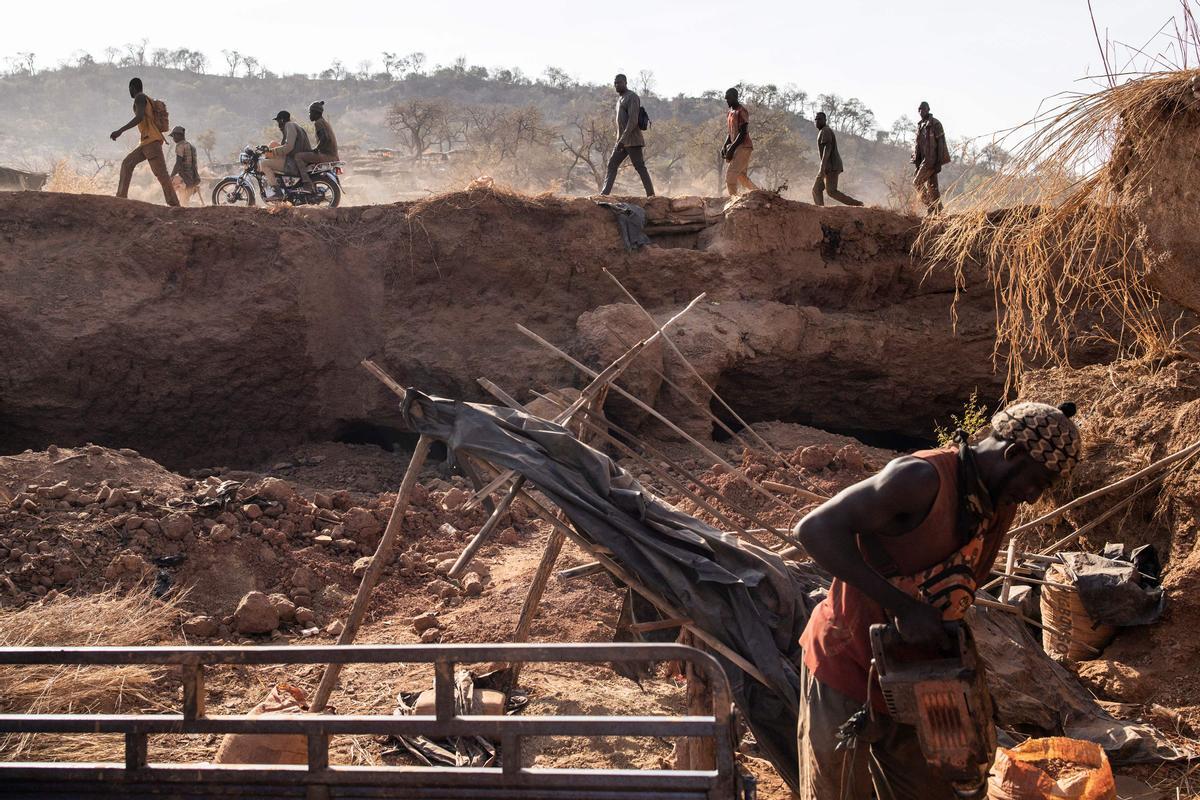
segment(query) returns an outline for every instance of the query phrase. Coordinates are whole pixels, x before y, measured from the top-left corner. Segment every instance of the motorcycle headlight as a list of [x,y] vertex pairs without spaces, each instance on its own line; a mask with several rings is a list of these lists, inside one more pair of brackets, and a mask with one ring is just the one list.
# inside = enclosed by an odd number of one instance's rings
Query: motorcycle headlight
[[242,165],[246,165],[250,163],[251,157],[249,153],[244,152],[239,155],[239,163]]

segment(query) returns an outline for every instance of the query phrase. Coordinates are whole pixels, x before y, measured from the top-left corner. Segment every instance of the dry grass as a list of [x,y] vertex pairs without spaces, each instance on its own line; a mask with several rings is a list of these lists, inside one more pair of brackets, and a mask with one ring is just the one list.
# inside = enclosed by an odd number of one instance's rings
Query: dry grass
[[[130,646],[157,643],[169,635],[179,616],[178,599],[156,600],[147,590],[123,594],[110,591],[100,594],[78,597],[58,596],[55,600],[0,614],[0,647],[43,646]],[[138,665],[99,667],[41,665],[0,669],[0,711],[7,713],[117,713],[143,709],[154,705],[153,689],[164,671]],[[7,734],[0,739],[0,756],[11,761],[36,755],[40,759],[69,758],[73,760],[103,760],[111,755],[114,745],[105,737],[57,737]]]
[[1150,75],[1092,93],[1066,96],[1059,105],[1032,122],[1034,132],[1017,145],[1012,162],[995,177],[959,198],[953,215],[926,221],[916,248],[930,260],[955,265],[961,289],[966,268],[983,265],[994,284],[998,309],[996,357],[1008,356],[1010,382],[1028,362],[1066,364],[1072,339],[1083,334],[1107,339],[1123,356],[1152,357],[1165,355],[1177,348],[1177,332],[1163,312],[1161,295],[1147,281],[1147,269],[1160,255],[1153,252],[1132,208],[1144,199],[1156,147],[1195,105],[1189,90],[1197,70],[1179,70]]
[[51,169],[44,187],[45,191],[76,194],[103,194],[107,193],[95,176],[90,177],[80,172],[73,167],[68,159],[64,158],[56,162]]

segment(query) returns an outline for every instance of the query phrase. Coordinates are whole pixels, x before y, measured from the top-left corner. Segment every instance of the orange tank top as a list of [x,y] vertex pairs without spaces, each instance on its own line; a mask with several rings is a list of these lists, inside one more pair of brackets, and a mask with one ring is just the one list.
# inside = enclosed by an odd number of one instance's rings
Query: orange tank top
[[[904,576],[910,577],[955,559],[969,560],[975,583],[981,583],[989,574],[1003,539],[1015,516],[1016,506],[1000,506],[981,540],[963,541],[958,530],[958,452],[954,449],[917,452],[913,455],[930,463],[937,471],[940,482],[938,493],[925,519],[911,531],[898,537],[875,537],[875,546],[884,551],[902,577],[887,576],[898,586],[911,594]],[[869,629],[872,624],[885,623],[889,618],[884,609],[857,589],[839,579],[833,579],[828,597],[815,608],[800,639],[806,666],[815,679],[858,702],[865,703],[871,655]],[[887,713],[878,689],[871,692],[875,709]],[[964,608],[943,611],[947,618],[960,617]],[[868,555],[860,542],[860,549],[869,563],[878,568],[879,564]]]

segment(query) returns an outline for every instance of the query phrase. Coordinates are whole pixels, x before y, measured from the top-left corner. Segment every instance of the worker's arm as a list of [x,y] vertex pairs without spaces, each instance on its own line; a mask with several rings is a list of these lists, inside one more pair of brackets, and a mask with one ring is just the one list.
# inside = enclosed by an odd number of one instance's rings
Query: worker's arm
[[177,153],[174,164],[170,173],[170,177],[174,177],[180,173],[183,160]]
[[140,95],[135,99],[134,106],[135,115],[130,121],[120,128],[111,132],[110,137],[114,141],[120,137],[125,131],[137,126],[143,119],[146,112],[147,99],[144,95]]
[[737,148],[744,140],[748,134],[748,122],[744,122],[739,125],[738,134],[729,145],[726,156],[730,161]]
[[297,136],[295,128],[296,123],[288,122],[285,126],[284,137],[285,141],[279,146],[273,149],[272,155],[276,157],[286,158],[294,149]]
[[920,602],[897,588],[867,564],[859,548],[858,536],[895,537],[911,531],[923,521],[939,492],[940,480],[935,468],[926,461],[910,457],[894,460],[880,473],[843,491],[808,515],[797,525],[796,534],[809,554],[821,567],[859,590],[894,616],[900,633],[906,641],[919,644],[940,643],[944,637],[941,613],[934,607]]
[[636,95],[631,93],[628,106],[628,115],[626,125],[617,144],[619,146],[624,146],[626,141],[631,134],[638,129],[638,120],[640,109],[640,99]]
[[832,147],[825,133],[826,128],[818,135],[818,142],[819,154],[821,159],[820,168],[820,174],[824,175],[829,174],[830,159],[832,152]]

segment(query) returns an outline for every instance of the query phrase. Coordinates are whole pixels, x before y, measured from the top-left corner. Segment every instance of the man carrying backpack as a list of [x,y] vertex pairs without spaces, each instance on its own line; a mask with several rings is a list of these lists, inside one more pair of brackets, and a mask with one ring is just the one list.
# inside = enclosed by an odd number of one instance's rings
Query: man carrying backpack
[[647,116],[643,112],[638,95],[627,88],[627,77],[623,74],[617,74],[614,81],[614,87],[618,95],[616,110],[617,141],[608,162],[606,180],[600,195],[609,195],[611,191],[621,164],[628,156],[641,179],[647,196],[654,196],[653,184],[645,164],[643,153],[645,143],[643,132],[649,125]]
[[126,131],[136,126],[140,136],[139,144],[122,162],[116,196],[126,199],[134,168],[143,161],[149,162],[151,170],[161,185],[166,203],[170,206],[180,206],[166,166],[163,150],[165,140],[154,107],[154,102],[144,93],[141,79],[136,77],[129,81],[129,92],[133,100],[134,117],[126,124],[109,135],[114,142]]

